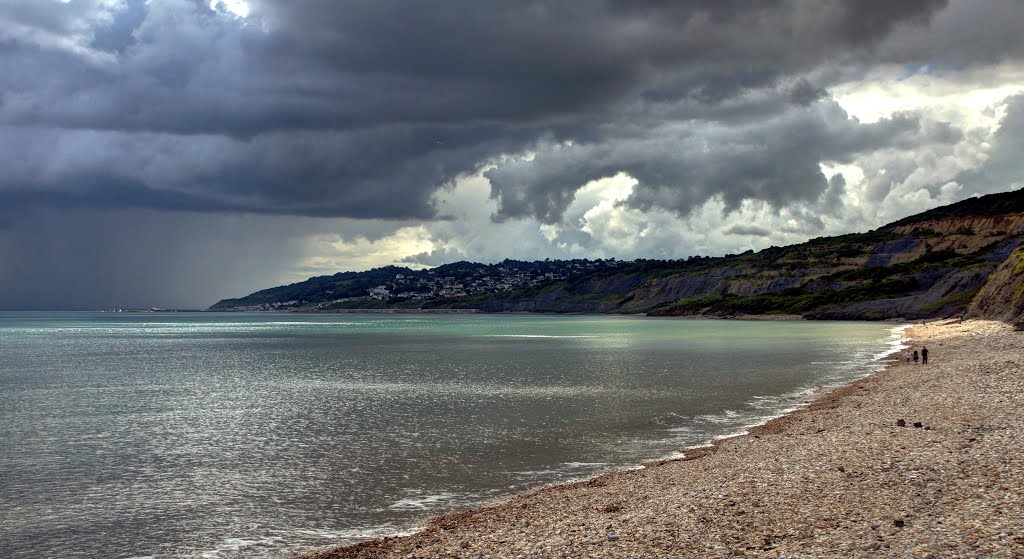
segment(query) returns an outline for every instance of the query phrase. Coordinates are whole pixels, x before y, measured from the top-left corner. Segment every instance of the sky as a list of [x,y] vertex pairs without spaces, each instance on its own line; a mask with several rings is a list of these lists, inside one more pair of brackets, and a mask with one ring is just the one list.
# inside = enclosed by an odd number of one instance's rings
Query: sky
[[450,262],[584,258],[675,258],[733,253],[797,243],[816,237],[871,230],[896,219],[965,198],[1024,187],[1024,4],[1019,0],[549,0],[369,0],[0,0],[0,309],[194,308],[316,275],[394,265],[422,268]]

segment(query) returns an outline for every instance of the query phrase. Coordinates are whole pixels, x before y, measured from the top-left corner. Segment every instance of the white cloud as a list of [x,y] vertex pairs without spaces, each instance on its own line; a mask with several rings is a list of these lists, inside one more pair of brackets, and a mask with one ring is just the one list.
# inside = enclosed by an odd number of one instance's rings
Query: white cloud
[[219,11],[226,11],[241,19],[250,16],[251,8],[247,2],[243,0],[211,0],[209,5],[211,9]]
[[16,6],[0,4],[0,40],[32,45],[44,51],[58,51],[95,66],[111,66],[117,61],[114,55],[94,49],[90,44],[94,36],[95,29],[109,24],[119,12],[125,8],[125,0],[89,0],[72,2],[61,0],[45,4],[40,2],[30,17],[25,17],[16,10]]
[[939,121],[954,122],[959,126],[969,129],[979,128],[991,131],[997,127],[1003,114],[1002,107],[1007,98],[1024,90],[1024,68],[1016,64],[1004,64],[994,67],[958,70],[946,70],[924,67],[910,70],[905,67],[889,66],[880,67],[859,80],[832,87],[830,92],[840,105],[852,116],[864,122],[874,122],[901,112],[920,111]]
[[910,111],[923,117],[925,125],[951,125],[961,130],[962,136],[953,146],[931,145],[909,150],[872,153],[848,163],[823,162],[822,168],[826,176],[841,173],[846,181],[846,226],[853,231],[873,227],[978,193],[971,185],[960,185],[952,181],[960,173],[980,166],[988,159],[994,137],[1006,113],[1007,104],[1011,97],[1024,91],[1024,65],[1005,63],[993,66],[961,69],[880,67],[861,79],[833,87],[830,92],[841,106],[853,117],[865,122],[872,122]]

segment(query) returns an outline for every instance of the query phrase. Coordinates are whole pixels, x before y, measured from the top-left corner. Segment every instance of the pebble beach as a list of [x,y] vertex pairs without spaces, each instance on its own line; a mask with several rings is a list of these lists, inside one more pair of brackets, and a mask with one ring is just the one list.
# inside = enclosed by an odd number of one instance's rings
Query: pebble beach
[[628,557],[803,557],[1024,558],[1024,335],[1002,322],[942,321],[907,329],[913,348],[929,347],[929,364],[905,363],[901,354],[890,357],[885,370],[825,394],[799,410],[711,446],[687,451],[684,459],[651,463],[640,469],[612,473],[582,482],[548,487],[491,506],[437,517],[415,535],[380,539],[306,555],[303,559],[401,558]]

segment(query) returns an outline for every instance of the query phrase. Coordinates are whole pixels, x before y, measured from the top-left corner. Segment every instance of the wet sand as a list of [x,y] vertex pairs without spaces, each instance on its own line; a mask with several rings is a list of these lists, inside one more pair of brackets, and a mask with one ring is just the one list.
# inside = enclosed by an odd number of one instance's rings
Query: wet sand
[[985,321],[950,322],[911,327],[914,347],[929,346],[929,365],[913,365],[894,358],[885,370],[821,396],[809,406],[738,436],[686,454],[686,459],[648,464],[644,469],[607,474],[588,481],[545,488],[495,505],[436,518],[421,532],[408,537],[386,538],[304,556],[310,559],[445,557],[920,557],[987,557],[1024,558],[1024,334],[1002,323]]

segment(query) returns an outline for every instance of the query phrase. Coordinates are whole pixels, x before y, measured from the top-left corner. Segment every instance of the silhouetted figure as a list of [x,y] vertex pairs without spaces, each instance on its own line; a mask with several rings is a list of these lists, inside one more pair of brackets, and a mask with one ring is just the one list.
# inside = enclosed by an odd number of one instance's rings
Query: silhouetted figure
[[918,363],[919,359],[919,354],[917,350],[914,350],[913,353],[913,361],[916,365]]
[[928,350],[926,347],[922,347],[921,353],[922,363],[923,364],[927,364],[928,362]]

